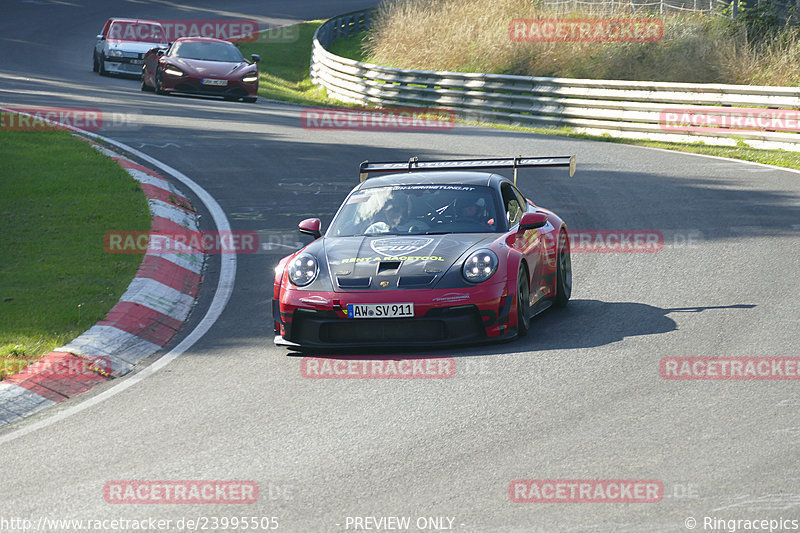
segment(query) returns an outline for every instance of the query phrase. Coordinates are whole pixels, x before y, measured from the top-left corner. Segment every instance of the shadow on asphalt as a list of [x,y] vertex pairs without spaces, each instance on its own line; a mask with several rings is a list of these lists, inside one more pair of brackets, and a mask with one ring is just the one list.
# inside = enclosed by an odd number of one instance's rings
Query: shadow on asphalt
[[667,333],[678,328],[676,323],[669,315],[673,313],[699,313],[712,310],[733,309],[751,309],[757,307],[752,304],[737,304],[725,306],[708,306],[673,308],[661,308],[636,302],[605,302],[597,300],[572,300],[565,309],[550,309],[532,320],[529,335],[521,339],[490,344],[459,346],[455,355],[453,347],[434,350],[420,348],[340,349],[297,351],[288,348],[286,357],[322,357],[338,359],[355,357],[361,359],[368,358],[391,359],[492,356],[501,354],[598,347],[620,341],[627,337]]

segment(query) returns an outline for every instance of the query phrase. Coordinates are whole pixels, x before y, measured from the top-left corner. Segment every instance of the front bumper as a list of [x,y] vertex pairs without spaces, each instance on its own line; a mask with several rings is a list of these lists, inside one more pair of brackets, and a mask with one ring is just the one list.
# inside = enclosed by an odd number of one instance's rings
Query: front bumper
[[200,78],[185,77],[179,78],[171,78],[164,75],[163,82],[163,89],[167,92],[176,92],[199,95],[210,96],[218,96],[236,98],[250,98],[257,97],[258,91],[258,87],[257,83],[251,84],[246,84],[238,80],[228,80],[228,84],[225,86],[203,85]]
[[121,58],[117,60],[107,59],[104,62],[104,68],[107,73],[137,76],[141,76],[143,67],[143,61],[140,59]]
[[[511,313],[514,292],[509,295],[506,282],[457,289],[417,291],[392,290],[388,291],[364,291],[344,293],[320,293],[296,290],[283,291],[280,300],[273,300],[273,317],[276,327],[275,344],[313,348],[358,347],[423,347],[478,343],[509,338],[516,336],[516,315]],[[412,318],[348,318],[344,311],[348,304],[414,302],[416,315]]]

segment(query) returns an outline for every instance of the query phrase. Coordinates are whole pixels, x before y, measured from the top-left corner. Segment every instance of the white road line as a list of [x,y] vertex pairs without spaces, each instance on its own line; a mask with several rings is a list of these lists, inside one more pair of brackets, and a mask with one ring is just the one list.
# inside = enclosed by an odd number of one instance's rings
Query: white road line
[[[207,312],[195,329],[190,332],[176,347],[140,372],[123,380],[106,390],[77,404],[68,407],[51,416],[0,436],[0,444],[12,441],[61,421],[98,404],[126,390],[160,370],[193,346],[214,324],[221,314],[230,298],[234,287],[236,272],[236,254],[222,254],[219,281],[211,303]],[[223,233],[231,231],[230,224],[221,207],[213,197],[197,183],[179,171],[127,145],[93,133],[78,131],[83,135],[109,143],[147,162],[174,177],[192,190],[208,209],[218,230]]]
[[692,152],[645,146],[632,145],[625,145],[647,150],[653,150],[673,154],[679,154],[718,160],[728,162],[734,162],[738,164],[745,164],[775,170],[787,171],[800,174],[800,170],[792,168],[773,165],[741,159],[735,159],[721,156],[717,156]]

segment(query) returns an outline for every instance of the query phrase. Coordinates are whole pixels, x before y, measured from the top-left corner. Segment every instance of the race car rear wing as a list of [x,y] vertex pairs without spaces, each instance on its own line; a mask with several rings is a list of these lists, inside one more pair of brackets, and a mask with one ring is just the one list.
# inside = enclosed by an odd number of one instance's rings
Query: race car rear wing
[[371,163],[367,161],[362,162],[360,166],[360,182],[365,181],[370,173],[385,173],[406,171],[411,172],[427,170],[479,170],[512,168],[514,172],[514,181],[516,185],[517,168],[569,167],[569,177],[573,176],[576,169],[576,162],[575,155],[570,156],[542,157],[525,157],[486,159],[443,160],[421,161],[416,157],[412,157],[406,162],[381,162]]

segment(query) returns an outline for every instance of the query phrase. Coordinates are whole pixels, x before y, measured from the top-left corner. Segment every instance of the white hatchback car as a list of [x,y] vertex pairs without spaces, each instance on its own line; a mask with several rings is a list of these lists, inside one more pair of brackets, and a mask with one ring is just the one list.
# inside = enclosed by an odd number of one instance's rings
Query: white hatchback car
[[109,73],[141,76],[143,65],[143,59],[146,52],[155,47],[166,47],[166,33],[162,25],[157,21],[133,19],[111,18],[103,26],[102,33],[98,35],[93,55],[93,71],[105,75]]

